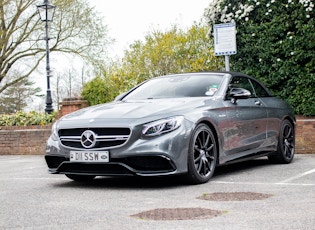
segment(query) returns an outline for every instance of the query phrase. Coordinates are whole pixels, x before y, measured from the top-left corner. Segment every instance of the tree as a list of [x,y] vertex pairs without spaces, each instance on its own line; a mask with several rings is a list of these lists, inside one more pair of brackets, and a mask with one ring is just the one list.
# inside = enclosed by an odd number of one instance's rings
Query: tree
[[[44,25],[40,20],[36,7],[37,0],[0,0],[0,93],[9,87],[24,79],[28,78],[37,68],[42,60],[45,56],[45,46],[43,42]],[[50,51],[75,55],[79,56],[86,60],[93,63],[97,63],[104,58],[106,48],[110,41],[107,35],[107,28],[103,24],[102,19],[98,16],[93,8],[91,8],[86,0],[55,0],[54,3],[57,7],[55,12],[54,21],[50,23]],[[14,71],[24,72],[21,76],[15,78]]]
[[125,52],[125,55],[122,61],[122,68],[126,70],[128,74],[141,81],[149,78],[172,73],[189,72],[210,70],[222,68],[222,62],[218,59],[214,57],[211,39],[209,39],[207,35],[208,31],[207,27],[199,25],[193,25],[188,31],[184,31],[175,26],[170,30],[166,32],[154,31],[146,36],[144,42],[140,41],[137,41],[130,46],[130,50]]
[[222,60],[215,57],[211,40],[207,35],[209,29],[205,26],[199,25],[194,25],[186,31],[182,30],[175,26],[167,32],[153,31],[146,36],[144,41],[135,41],[125,53],[123,58],[108,68],[103,70],[103,77],[99,77],[86,84],[83,91],[82,96],[92,104],[96,104],[113,100],[119,94],[123,93],[137,84],[145,80],[161,75],[185,72],[193,72],[222,69],[223,65]]
[[214,0],[208,7],[206,15],[210,28],[217,23],[235,22],[237,29],[237,41],[238,51],[237,55],[231,56],[231,68],[235,71],[244,72],[257,78],[264,82],[276,95],[288,101],[295,110],[297,114],[311,115],[315,115],[315,95],[314,91],[315,77],[315,14],[313,1],[307,0],[247,0],[241,1],[219,0]]
[[40,97],[44,96],[40,94],[41,90],[40,88],[33,88],[34,82],[32,82],[27,79],[23,79],[12,86],[8,87],[3,93],[2,97],[0,97],[0,113],[8,114],[23,110],[28,104],[28,103],[32,102],[32,98],[36,97]]
[[62,99],[66,98],[75,97],[80,97],[83,87],[84,84],[87,80],[87,74],[85,70],[83,66],[81,70],[73,68],[69,69],[67,74],[65,73],[58,73],[54,78],[54,82],[53,80],[52,85],[55,89],[53,97],[54,101],[54,104],[59,105]]

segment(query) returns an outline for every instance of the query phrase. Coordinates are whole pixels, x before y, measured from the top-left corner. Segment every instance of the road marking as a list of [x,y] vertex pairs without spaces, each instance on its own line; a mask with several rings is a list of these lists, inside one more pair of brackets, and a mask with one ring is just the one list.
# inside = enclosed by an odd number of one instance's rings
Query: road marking
[[287,179],[283,181],[278,183],[279,184],[285,184],[292,181],[300,178],[310,174],[315,173],[315,169],[311,169],[313,170],[310,170],[306,172],[299,174],[293,177]]
[[313,183],[288,183],[300,178],[301,178],[310,174],[315,173],[315,169],[313,169],[308,171],[307,171],[303,173],[297,175],[293,177],[287,179],[280,182],[274,183],[253,182],[237,182],[219,181],[213,181],[214,183],[227,184],[236,184],[253,185],[282,185],[299,186],[315,186],[315,184]]
[[246,185],[281,185],[298,186],[315,186],[315,184],[307,183],[282,183],[284,182],[276,183],[271,183],[255,182],[236,182],[220,181],[212,181],[212,183],[225,184],[229,184]]

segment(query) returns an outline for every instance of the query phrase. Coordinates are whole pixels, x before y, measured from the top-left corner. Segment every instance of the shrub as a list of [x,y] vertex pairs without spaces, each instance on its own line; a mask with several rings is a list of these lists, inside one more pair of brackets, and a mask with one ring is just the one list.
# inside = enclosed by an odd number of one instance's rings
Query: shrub
[[50,114],[34,112],[34,111],[28,113],[26,112],[19,111],[18,113],[7,115],[8,114],[0,115],[0,126],[22,126],[41,125],[45,125],[53,123],[56,118],[58,112],[54,112]]
[[206,12],[210,29],[215,24],[231,22],[235,22],[237,31],[237,54],[231,57],[231,70],[236,71],[243,72],[259,79],[276,95],[289,102],[297,114],[306,115],[315,115],[315,96],[314,92],[315,78],[315,11],[313,1],[307,0],[246,0],[242,1],[220,0],[213,0]]

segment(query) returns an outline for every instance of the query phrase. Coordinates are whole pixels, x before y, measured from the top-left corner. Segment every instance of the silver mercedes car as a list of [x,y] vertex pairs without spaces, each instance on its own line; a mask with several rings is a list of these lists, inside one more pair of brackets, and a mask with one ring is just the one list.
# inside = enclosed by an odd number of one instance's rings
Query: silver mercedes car
[[294,157],[295,141],[295,118],[292,110],[286,102],[273,96],[260,82],[249,76],[240,73],[230,72],[203,72],[168,75],[151,79],[140,84],[124,94],[119,96],[112,102],[89,107],[67,115],[55,122],[52,128],[52,132],[47,142],[45,157],[50,173],[57,174],[64,174],[69,178],[76,181],[84,181],[91,180],[98,176],[162,176],[180,174],[186,175],[187,181],[195,184],[207,182],[212,176],[217,166],[264,156],[268,157],[271,161],[281,163],[290,163]]

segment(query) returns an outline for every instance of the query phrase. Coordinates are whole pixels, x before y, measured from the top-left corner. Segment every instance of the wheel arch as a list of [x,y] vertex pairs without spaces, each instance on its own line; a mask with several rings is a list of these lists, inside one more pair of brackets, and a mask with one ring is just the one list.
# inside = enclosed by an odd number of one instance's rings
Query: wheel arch
[[286,120],[287,120],[292,124],[294,132],[294,136],[295,136],[296,130],[296,121],[295,117],[293,117],[288,115],[284,117],[283,118],[281,122],[282,123]]
[[287,120],[293,125],[294,129],[295,129],[296,120],[295,117],[287,116],[285,116],[282,121]]

